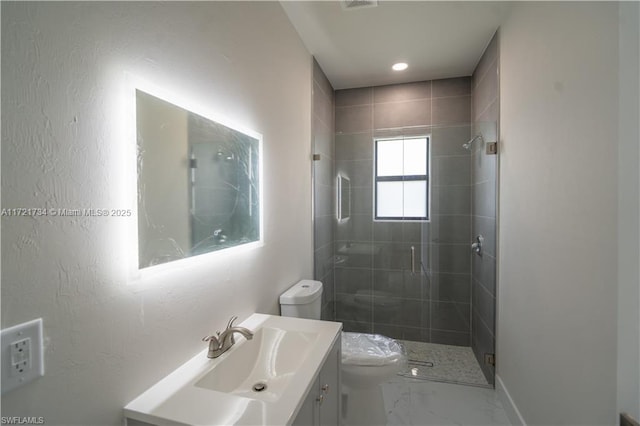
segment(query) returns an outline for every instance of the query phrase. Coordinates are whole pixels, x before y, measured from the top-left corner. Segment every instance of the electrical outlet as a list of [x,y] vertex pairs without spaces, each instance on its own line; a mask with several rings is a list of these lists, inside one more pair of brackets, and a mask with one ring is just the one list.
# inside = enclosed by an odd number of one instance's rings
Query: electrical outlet
[[42,319],[35,320],[2,330],[0,335],[1,339],[1,350],[2,394],[44,375]]
[[12,377],[19,377],[22,375],[27,373],[31,368],[31,338],[26,338],[12,343],[10,347],[11,359],[11,367]]

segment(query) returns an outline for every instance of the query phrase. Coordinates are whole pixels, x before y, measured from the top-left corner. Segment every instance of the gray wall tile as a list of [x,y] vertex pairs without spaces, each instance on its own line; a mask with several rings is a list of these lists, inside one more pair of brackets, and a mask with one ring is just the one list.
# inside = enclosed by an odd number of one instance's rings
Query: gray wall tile
[[432,95],[434,98],[439,97],[445,97],[467,95],[471,95],[471,77],[460,77],[458,78],[453,78],[434,80],[432,82]]
[[494,102],[495,102],[498,96],[498,73],[497,69],[492,69],[486,73],[482,79],[475,85],[473,101],[473,118],[476,119]]
[[334,133],[333,128],[322,122],[318,116],[314,114],[314,124],[313,128],[314,134],[314,145],[313,149],[314,153],[320,153],[323,157],[334,158]]
[[[374,269],[397,270],[403,270],[408,271],[411,267],[411,248],[412,244],[408,243],[378,243],[377,245],[380,249],[374,256],[373,261]],[[421,246],[416,244],[412,246],[415,247],[415,258],[417,262],[421,257]]]
[[470,332],[465,332],[445,331],[441,330],[431,329],[431,342],[436,343],[448,345],[463,346],[470,346],[471,339]]
[[457,124],[471,123],[471,96],[456,96],[458,97],[434,98],[432,101],[432,125]]
[[334,202],[334,187],[320,184],[316,184],[314,187],[314,217],[327,216],[332,216],[335,211],[333,200]]
[[317,247],[314,251],[314,278],[320,280],[324,283],[328,274],[330,274],[333,278],[333,271],[334,267],[333,260],[333,249],[331,244],[327,244],[326,246]]
[[334,91],[332,86],[321,68],[317,62],[315,58],[313,60],[313,78],[314,82],[318,83],[324,95],[329,98],[332,103],[334,96]]
[[343,294],[337,293],[335,305],[336,319],[339,321],[370,322],[372,322],[372,309],[371,296],[362,294]]
[[[488,155],[483,147],[480,149],[474,149],[471,166],[472,179],[473,183],[478,183],[491,180],[495,182],[497,171],[497,155]],[[482,144],[478,144],[479,147]]]
[[373,88],[369,87],[361,88],[337,90],[335,93],[335,103],[336,107],[352,106],[357,105],[371,105],[373,102]]
[[380,86],[373,87],[373,103],[379,103],[392,102],[431,98],[431,81],[424,81],[420,82]]
[[436,301],[431,301],[431,327],[435,329],[449,331],[457,331],[468,332],[470,328],[470,305],[461,303]]
[[343,331],[349,332],[364,333],[374,333],[373,327],[373,323],[369,321],[365,322],[347,321],[342,321],[343,325]]
[[371,187],[373,180],[373,165],[371,160],[359,160],[349,161],[337,160],[335,164],[336,169],[336,173],[346,177],[350,179],[350,183],[352,187]]
[[373,153],[374,149],[373,137],[371,133],[366,132],[364,133],[357,133],[336,135],[335,150],[337,158],[341,160],[368,160],[371,162],[374,157]]
[[469,274],[451,273],[433,273],[431,279],[431,284],[430,299],[436,301],[443,301],[465,303],[471,303],[471,280]]
[[[472,341],[471,343],[472,349],[489,384],[494,384],[495,376],[495,368],[496,367],[484,364],[484,353],[495,353],[495,339],[489,329],[480,322],[476,316],[473,320],[472,333]],[[495,362],[500,363],[499,359]]]
[[496,219],[492,217],[473,216],[473,231],[472,236],[481,235],[484,237],[483,249],[483,253],[490,255],[495,257],[496,251]]
[[[372,252],[373,243],[360,241],[356,242],[349,240],[337,240],[335,246],[335,251],[337,259],[336,266],[343,268],[372,268],[373,257]],[[355,248],[358,250],[352,251],[351,249]]]
[[473,311],[490,331],[495,329],[495,298],[479,283],[475,281],[472,286],[472,295]]
[[402,222],[373,222],[373,237],[374,241],[379,242],[404,242],[403,233],[403,226]]
[[472,257],[472,276],[475,281],[480,282],[494,297],[496,294],[496,263],[495,258],[487,254],[480,256],[474,254]]
[[373,124],[375,129],[394,128],[409,126],[429,125],[431,122],[431,100],[415,100],[389,103],[379,103],[374,105],[374,119]]
[[431,242],[438,243],[444,243],[471,244],[471,217],[467,215],[457,215],[453,216],[447,215],[439,215],[437,216],[433,216],[431,222]]
[[483,77],[485,73],[497,69],[498,49],[498,34],[496,33],[488,45],[478,63],[472,77],[475,85]]
[[374,294],[380,296],[384,294],[394,297],[404,299],[410,299],[421,300],[423,289],[423,285],[429,282],[422,279],[423,275],[418,273],[414,274],[406,271],[373,270],[373,284]]
[[469,273],[471,270],[471,256],[468,244],[442,244],[434,243],[429,246],[430,254],[431,267],[434,272],[465,273]]
[[424,327],[428,328],[428,324],[424,325],[423,320],[429,316],[423,314],[423,309],[428,309],[428,305],[419,300],[400,299],[389,297],[378,297],[374,296],[373,301],[373,323],[382,324],[407,326],[420,327]]
[[318,184],[323,185],[335,186],[334,174],[335,162],[331,158],[327,157],[322,157],[319,161],[313,161],[314,179],[314,183]]
[[368,186],[364,187],[357,187],[351,186],[351,214],[355,215],[359,214],[364,215],[371,215],[373,202],[373,191],[372,187]]
[[315,217],[314,232],[314,245],[318,247],[329,245],[333,242],[333,217],[329,216],[321,216],[316,218]]
[[421,243],[421,237],[422,227],[428,227],[431,225],[427,222],[402,222],[402,229],[403,241],[410,243]]
[[371,269],[365,268],[349,268],[335,267],[335,289],[336,293],[347,294],[370,294],[372,290],[372,273]]
[[496,185],[495,181],[486,181],[473,186],[472,197],[473,195],[473,205],[474,209],[473,214],[476,215],[490,217],[496,217]]
[[313,108],[314,113],[323,123],[329,127],[331,127],[333,122],[334,116],[334,109],[331,97],[327,96],[322,90],[318,82],[314,82],[314,86],[313,88],[314,92],[313,97]]
[[335,118],[335,127],[336,133],[347,133],[366,132],[371,130],[372,126],[372,105],[362,105],[360,106],[336,107]]
[[431,211],[432,215],[468,215],[471,210],[471,186],[446,186],[442,187],[438,186],[432,186],[432,209]]
[[467,125],[443,127],[434,127],[431,132],[431,153],[433,158],[443,155],[469,155],[469,150],[465,149],[462,145],[470,140],[471,136],[471,125],[465,124]]
[[431,177],[433,185],[469,185],[471,182],[471,159],[469,155],[464,155],[462,156],[442,156],[432,158],[431,162],[432,166]]
[[357,215],[353,214],[346,222],[336,224],[336,229],[335,236],[336,240],[340,240],[352,242],[358,241],[362,242],[363,241],[367,242],[372,240],[372,218],[368,215]]

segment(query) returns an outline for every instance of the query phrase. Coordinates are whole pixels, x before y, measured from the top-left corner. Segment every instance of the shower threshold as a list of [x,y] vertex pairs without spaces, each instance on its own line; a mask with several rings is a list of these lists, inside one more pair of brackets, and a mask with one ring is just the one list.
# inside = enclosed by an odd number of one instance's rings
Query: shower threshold
[[399,375],[410,378],[491,388],[492,387],[487,381],[470,347],[455,346],[429,343],[400,340],[407,350],[409,360],[407,368],[399,373]]

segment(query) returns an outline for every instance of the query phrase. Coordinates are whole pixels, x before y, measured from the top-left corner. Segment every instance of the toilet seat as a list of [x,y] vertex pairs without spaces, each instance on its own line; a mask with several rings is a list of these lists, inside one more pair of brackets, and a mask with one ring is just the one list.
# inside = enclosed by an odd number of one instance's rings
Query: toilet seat
[[402,346],[393,339],[377,334],[370,334],[347,332],[342,332],[342,365],[375,366],[393,365],[406,362],[406,352]]

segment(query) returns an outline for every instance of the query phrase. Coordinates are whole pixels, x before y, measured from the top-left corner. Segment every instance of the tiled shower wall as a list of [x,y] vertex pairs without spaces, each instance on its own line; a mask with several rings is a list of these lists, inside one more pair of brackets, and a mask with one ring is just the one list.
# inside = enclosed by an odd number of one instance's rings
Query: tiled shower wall
[[314,279],[321,281],[323,285],[322,319],[329,320],[334,320],[334,274],[333,251],[334,243],[333,230],[335,217],[334,140],[334,90],[314,58],[313,71],[313,119],[312,123],[313,145],[313,153],[321,156],[319,160],[313,161],[314,231]]
[[[386,86],[339,90],[335,92],[335,160],[336,173],[350,178],[352,192],[351,217],[344,223],[335,222],[335,319],[344,323],[345,330],[379,333],[395,338],[419,341],[469,346],[471,342],[471,290],[470,285],[471,257],[469,248],[471,229],[471,154],[461,146],[470,139],[471,131],[471,79],[467,77]],[[373,139],[379,136],[397,136],[429,133],[431,137],[431,221],[427,223],[373,222]],[[413,275],[410,270],[410,247],[415,246],[417,260],[422,258],[422,268]]]
[[[472,236],[482,235],[484,239],[482,256],[472,255],[472,348],[489,383],[494,384],[495,367],[484,363],[484,353],[495,353],[496,271],[496,233],[497,155],[487,155],[483,144],[475,144],[472,156],[472,193],[473,197],[472,226]],[[473,122],[474,134],[481,133],[487,143],[497,140],[499,110],[498,79],[498,35],[495,35],[487,48],[472,77],[473,85]]]

